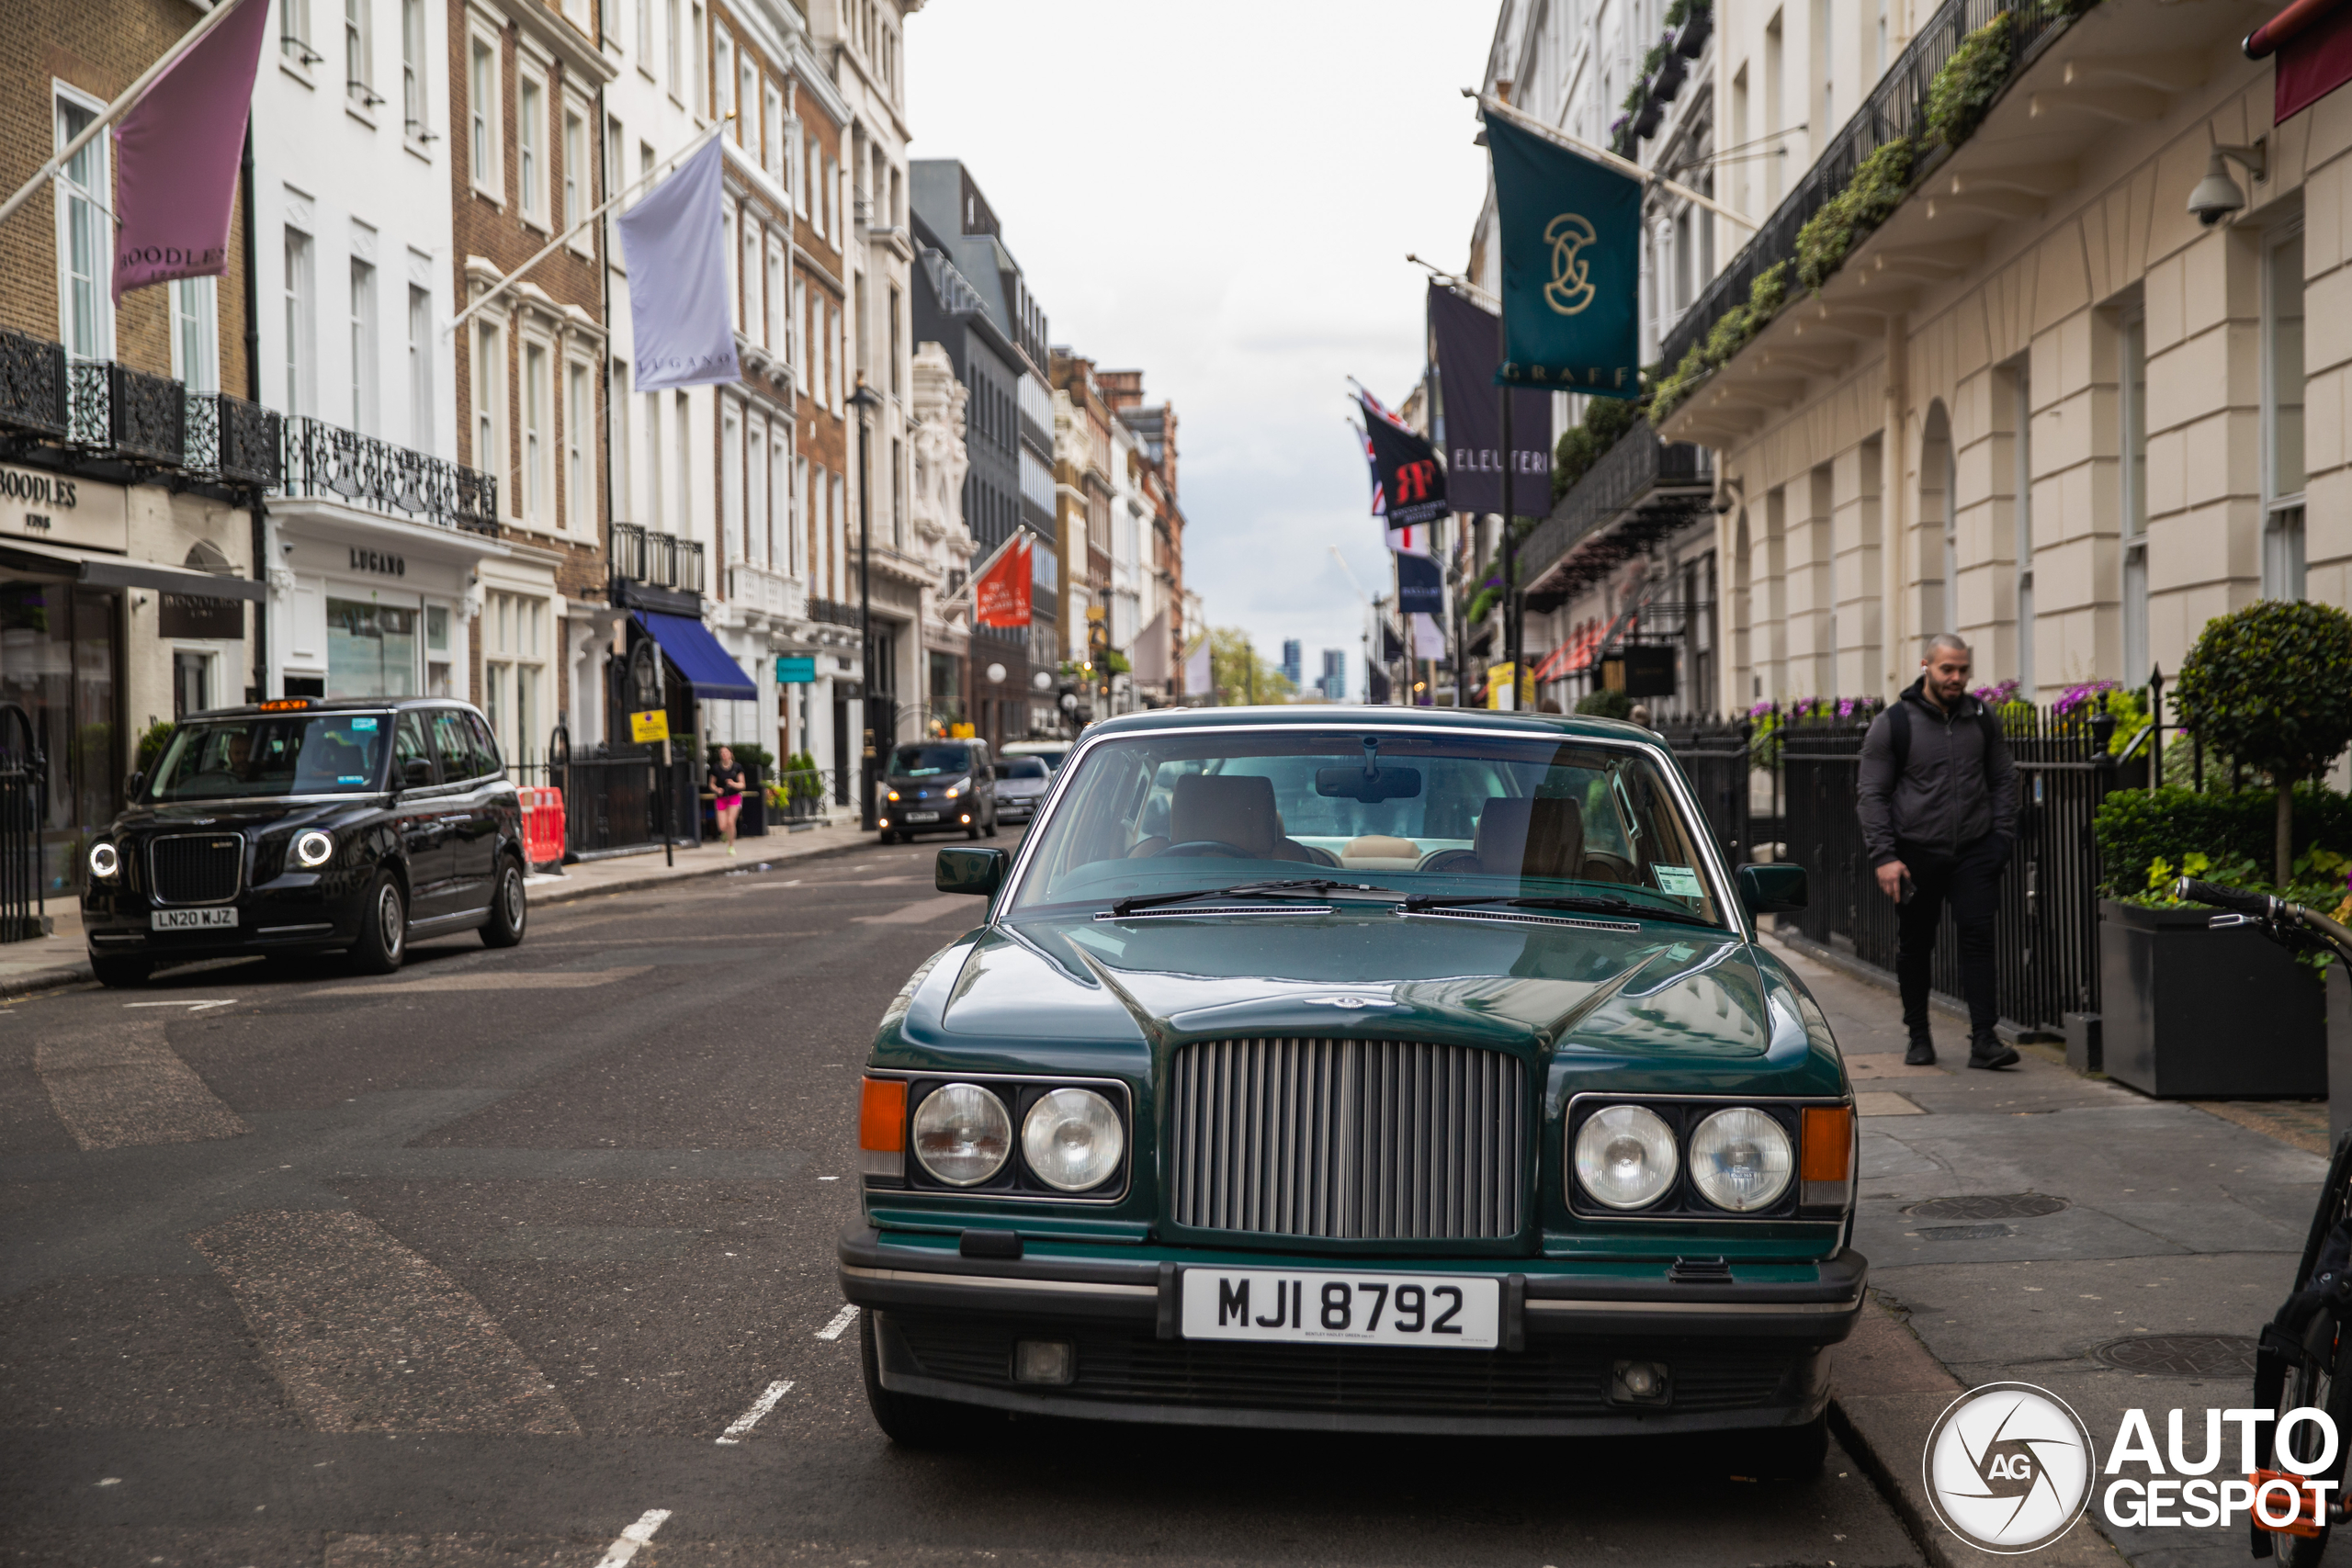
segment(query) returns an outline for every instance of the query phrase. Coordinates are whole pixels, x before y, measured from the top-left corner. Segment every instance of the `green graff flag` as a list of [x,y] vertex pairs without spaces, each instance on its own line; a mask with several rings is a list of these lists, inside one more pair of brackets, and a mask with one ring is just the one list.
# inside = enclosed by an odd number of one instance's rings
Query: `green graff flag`
[[1544,388],[1633,400],[1640,395],[1637,323],[1641,183],[1518,126],[1501,112],[1486,116],[1499,217],[1505,349],[1495,378],[1498,384]]

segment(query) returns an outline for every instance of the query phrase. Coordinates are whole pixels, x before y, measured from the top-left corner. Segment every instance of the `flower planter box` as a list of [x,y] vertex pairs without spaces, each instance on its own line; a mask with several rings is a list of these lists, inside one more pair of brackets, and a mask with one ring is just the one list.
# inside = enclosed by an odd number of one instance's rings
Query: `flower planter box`
[[2156,1098],[2312,1098],[2327,1094],[2327,1048],[2323,989],[2291,956],[2252,928],[2208,930],[2211,911],[2146,908],[2101,900],[2099,937],[2102,1055],[2108,1077]]
[[1671,102],[1678,95],[1687,74],[1687,67],[1684,56],[1670,51],[1662,62],[1651,88],[1652,98],[1658,102]]
[[1675,41],[1675,51],[1685,59],[1697,60],[1712,32],[1713,26],[1711,7],[1693,7]]
[[1636,115],[1632,128],[1635,135],[1645,140],[1654,136],[1662,119],[1663,103],[1654,95],[1645,98],[1642,107]]

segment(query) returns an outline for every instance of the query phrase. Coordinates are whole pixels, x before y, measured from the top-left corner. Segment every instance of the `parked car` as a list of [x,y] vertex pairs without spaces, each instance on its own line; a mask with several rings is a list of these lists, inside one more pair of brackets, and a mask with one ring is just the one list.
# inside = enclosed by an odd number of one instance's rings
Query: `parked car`
[[1006,742],[997,750],[1001,758],[1034,757],[1045,761],[1049,770],[1057,771],[1069,754],[1073,742],[1066,740],[1025,741]]
[[410,941],[477,930],[491,947],[520,943],[528,919],[522,810],[490,728],[477,709],[447,700],[339,701],[291,698],[193,716],[176,728],[151,773],[131,775],[124,811],[88,845],[83,917],[93,971],[108,987],[139,985],[161,963],[245,953],[299,954],[344,950],[362,971],[385,974],[400,967]]
[[989,899],[979,925],[914,971],[885,1014],[864,1070],[859,1123],[864,1214],[839,1243],[840,1284],[861,1314],[866,1397],[881,1427],[901,1444],[956,1441],[1004,1413],[1194,1425],[1449,1435],[1738,1432],[1751,1473],[1809,1474],[1826,1451],[1826,1347],[1848,1335],[1862,1305],[1867,1262],[1851,1249],[1857,1138],[1850,1084],[1825,1017],[1798,977],[1757,942],[1756,915],[1804,904],[1801,866],[1727,866],[1675,761],[1652,733],[1607,719],[1329,706],[1286,711],[1163,710],[1105,721],[1078,744],[1045,814],[1017,849],[944,848],[936,886]]
[[1032,819],[1051,787],[1052,769],[1043,758],[1033,755],[1007,757],[995,767],[997,812],[1001,821],[1026,823]]
[[972,839],[996,835],[999,824],[994,771],[987,742],[976,739],[919,741],[896,747],[887,761],[876,817],[881,843],[909,841],[922,832],[962,831]]

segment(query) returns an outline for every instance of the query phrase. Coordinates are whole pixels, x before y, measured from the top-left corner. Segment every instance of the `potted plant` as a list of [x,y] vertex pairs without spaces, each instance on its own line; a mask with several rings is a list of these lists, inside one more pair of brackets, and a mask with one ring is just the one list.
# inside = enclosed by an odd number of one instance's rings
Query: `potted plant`
[[1686,77],[1688,65],[1686,58],[1673,48],[1673,36],[1670,32],[1652,52],[1657,57],[1652,76],[1652,95],[1659,102],[1670,102],[1678,94]]
[[1666,18],[1668,28],[1679,28],[1675,37],[1675,51],[1687,59],[1697,60],[1713,30],[1712,6],[1705,0],[1677,0],[1677,4],[1668,9]]

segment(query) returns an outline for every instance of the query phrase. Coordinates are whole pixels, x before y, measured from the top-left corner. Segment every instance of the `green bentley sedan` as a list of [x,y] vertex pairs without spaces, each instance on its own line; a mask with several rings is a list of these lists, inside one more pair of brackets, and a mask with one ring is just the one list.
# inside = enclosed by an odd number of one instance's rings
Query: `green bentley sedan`
[[1672,755],[1645,728],[1578,716],[1322,707],[1163,710],[1100,724],[1073,750],[1020,846],[943,849],[937,886],[987,898],[986,919],[919,967],[886,1010],[863,1077],[859,1122],[864,1213],[839,1243],[840,1282],[861,1314],[866,1391],[881,1428],[910,1446],[958,1440],[1003,1413],[1182,1425],[1387,1433],[1577,1435],[1735,1431],[1755,1473],[1807,1474],[1826,1447],[1826,1348],[1848,1335],[1861,1306],[1867,1261],[1852,1249],[1857,1139],[1850,1082],[1820,1007],[1756,936],[1756,916],[1804,904],[1802,868],[1726,864]]

